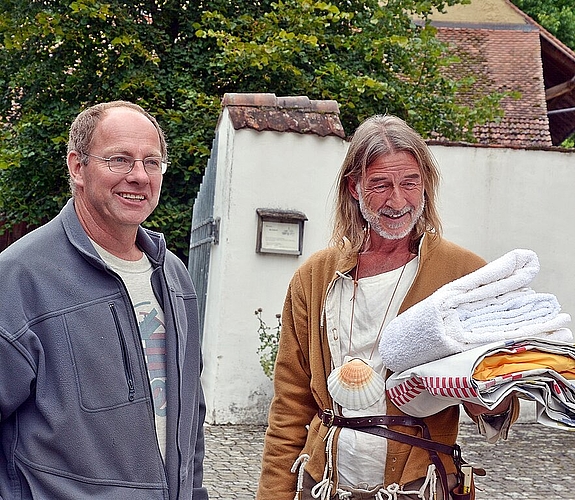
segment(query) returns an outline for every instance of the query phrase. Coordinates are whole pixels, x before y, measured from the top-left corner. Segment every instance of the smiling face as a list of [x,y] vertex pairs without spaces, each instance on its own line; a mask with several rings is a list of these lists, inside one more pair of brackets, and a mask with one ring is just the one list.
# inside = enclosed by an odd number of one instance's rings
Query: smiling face
[[[135,236],[138,227],[153,211],[158,204],[163,175],[151,175],[146,172],[141,161],[136,162],[131,172],[124,174],[111,172],[105,161],[92,157],[88,157],[88,164],[82,164],[79,151],[71,151],[68,156],[68,167],[75,186],[75,204],[78,215],[88,234],[98,242],[99,235],[120,239]],[[161,146],[158,132],[152,123],[142,114],[135,110],[124,107],[109,108],[95,130],[89,151],[84,152],[107,158],[115,154],[128,155],[139,159],[153,156],[161,156]]]
[[355,199],[359,201],[360,210],[364,218],[370,225],[371,229],[381,237],[385,239],[399,240],[408,236],[423,213],[424,207],[424,194],[423,181],[420,168],[416,160],[409,152],[398,152],[383,156],[374,161],[367,167],[365,177],[358,182],[349,181],[349,189]]

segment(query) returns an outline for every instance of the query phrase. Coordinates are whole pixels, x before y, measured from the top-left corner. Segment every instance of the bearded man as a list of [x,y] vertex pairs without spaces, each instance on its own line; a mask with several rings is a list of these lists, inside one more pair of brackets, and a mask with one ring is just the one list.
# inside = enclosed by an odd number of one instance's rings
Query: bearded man
[[[460,491],[456,447],[460,410],[456,405],[424,419],[415,419],[402,413],[385,395],[385,378],[390,375],[377,352],[385,325],[398,314],[435,292],[438,288],[485,265],[485,261],[473,253],[442,238],[441,225],[436,206],[439,172],[430,150],[420,135],[398,117],[376,115],[364,121],[354,134],[339,174],[332,244],[309,258],[296,272],[289,285],[282,315],[282,328],[274,375],[274,397],[270,409],[257,500],[326,499],[428,499],[473,498],[473,486],[464,497],[453,496]],[[510,424],[519,416],[518,399],[511,395],[493,410],[465,403],[465,410],[484,432],[505,437]],[[365,432],[365,428],[379,423],[379,434]]]

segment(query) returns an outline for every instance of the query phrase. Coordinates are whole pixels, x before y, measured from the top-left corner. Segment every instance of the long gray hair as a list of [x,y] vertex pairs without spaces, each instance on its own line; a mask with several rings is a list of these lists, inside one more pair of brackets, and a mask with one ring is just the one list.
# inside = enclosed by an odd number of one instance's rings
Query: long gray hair
[[426,231],[431,231],[441,236],[441,223],[436,204],[440,175],[436,162],[429,148],[421,136],[403,120],[391,115],[374,115],[363,122],[356,130],[351,141],[337,180],[337,194],[331,243],[343,247],[346,239],[351,245],[351,250],[359,252],[364,240],[366,222],[361,213],[358,202],[352,195],[348,187],[348,180],[359,182],[364,176],[369,165],[382,156],[400,152],[408,152],[416,159],[421,171],[423,183],[425,204],[423,214],[415,226],[411,240],[414,245]]

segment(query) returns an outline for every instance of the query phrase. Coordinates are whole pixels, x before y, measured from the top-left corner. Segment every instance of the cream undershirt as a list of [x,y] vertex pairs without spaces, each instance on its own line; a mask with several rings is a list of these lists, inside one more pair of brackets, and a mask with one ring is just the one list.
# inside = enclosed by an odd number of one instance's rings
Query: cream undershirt
[[126,287],[130,296],[137,320],[148,372],[148,376],[154,401],[155,424],[159,448],[163,458],[165,459],[166,443],[166,414],[167,408],[166,385],[165,331],[165,321],[163,309],[156,298],[151,285],[152,266],[145,253],[139,261],[130,261],[122,259],[110,253],[92,241],[95,249],[108,266],[120,276]]
[[[374,369],[385,377],[385,369],[375,342],[384,318],[386,310],[389,306],[384,326],[395,317],[417,273],[419,258],[415,258],[407,264],[394,296],[393,292],[402,272],[402,268],[358,280],[351,346],[350,351],[351,298],[353,294],[353,279],[347,275],[341,275],[328,295],[326,302],[326,316],[329,344],[334,368],[341,366],[346,355],[356,356],[371,360]],[[387,443],[385,439],[348,428],[343,428],[339,436],[337,463],[340,485],[363,489],[367,489],[383,483],[383,472],[385,468]],[[345,416],[376,415],[386,413],[385,392],[379,401],[369,408],[362,410],[342,409],[341,414]]]

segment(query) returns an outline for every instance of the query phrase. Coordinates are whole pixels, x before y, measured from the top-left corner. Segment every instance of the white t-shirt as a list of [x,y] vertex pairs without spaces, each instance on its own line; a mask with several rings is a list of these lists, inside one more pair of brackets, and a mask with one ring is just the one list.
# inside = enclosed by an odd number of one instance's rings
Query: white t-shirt
[[92,241],[94,247],[102,258],[122,279],[129,293],[137,320],[146,362],[151,391],[153,396],[156,430],[159,448],[165,460],[166,440],[166,417],[167,413],[166,380],[166,334],[164,313],[154,294],[151,283],[152,266],[145,253],[139,261],[129,261],[118,258]]
[[[396,316],[417,272],[419,258],[414,258],[404,267],[374,276],[358,279],[353,317],[353,327],[351,343],[349,338],[352,312],[352,301],[354,282],[350,276],[342,275],[328,294],[326,302],[326,316],[329,344],[334,368],[340,367],[347,355],[370,360],[374,369],[384,377],[386,370],[375,342],[385,316],[383,327]],[[383,483],[383,472],[385,468],[387,447],[387,440],[382,438],[348,428],[342,428],[337,445],[338,452],[337,463],[340,485],[364,489],[369,489]],[[342,409],[341,414],[348,417],[355,416],[382,415],[386,414],[385,392],[381,399],[369,408],[361,410]]]

